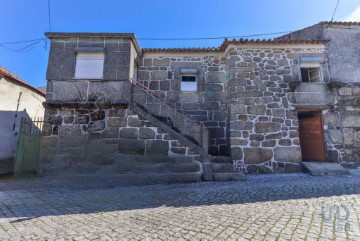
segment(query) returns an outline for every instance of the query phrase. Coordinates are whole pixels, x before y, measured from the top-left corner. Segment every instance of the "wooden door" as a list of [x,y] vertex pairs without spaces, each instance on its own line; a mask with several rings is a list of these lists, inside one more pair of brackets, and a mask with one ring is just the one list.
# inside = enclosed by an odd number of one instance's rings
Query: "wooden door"
[[302,117],[299,113],[299,131],[300,141],[302,156],[303,161],[314,161],[318,162],[326,160],[325,154],[325,150],[323,132],[321,116],[320,112],[314,112],[316,113],[302,115]]

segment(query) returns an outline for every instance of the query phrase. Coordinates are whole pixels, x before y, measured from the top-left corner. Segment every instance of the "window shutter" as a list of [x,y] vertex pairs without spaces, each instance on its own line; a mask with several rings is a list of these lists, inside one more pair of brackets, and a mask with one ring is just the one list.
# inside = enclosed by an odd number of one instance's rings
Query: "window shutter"
[[76,61],[75,78],[83,78],[98,79],[102,79],[103,77],[104,57],[104,53],[79,53],[78,52]]

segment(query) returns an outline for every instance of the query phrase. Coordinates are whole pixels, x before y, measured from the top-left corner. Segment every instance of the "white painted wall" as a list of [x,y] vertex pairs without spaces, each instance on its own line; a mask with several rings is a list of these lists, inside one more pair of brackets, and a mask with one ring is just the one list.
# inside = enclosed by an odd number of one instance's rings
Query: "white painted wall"
[[[15,156],[16,147],[17,143],[21,117],[44,117],[44,108],[41,103],[45,101],[45,98],[32,90],[6,77],[0,77],[0,174],[5,172],[1,166],[1,160],[12,158]],[[13,128],[15,122],[15,130]]]

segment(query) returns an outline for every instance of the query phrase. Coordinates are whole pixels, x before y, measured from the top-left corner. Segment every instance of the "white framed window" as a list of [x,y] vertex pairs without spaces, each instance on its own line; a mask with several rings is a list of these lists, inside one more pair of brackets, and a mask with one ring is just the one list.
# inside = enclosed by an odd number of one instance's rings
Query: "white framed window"
[[304,56],[299,58],[301,75],[302,82],[323,82],[322,71],[322,69],[321,64],[325,62],[325,58],[321,56]]
[[134,67],[133,71],[133,79],[136,80],[137,80],[138,76],[137,78],[138,74],[138,66],[135,62],[134,65],[133,69]]
[[321,68],[320,63],[309,63],[307,64],[301,64],[300,67],[302,82],[322,82]]
[[104,53],[102,52],[78,52],[76,58],[75,78],[90,79],[102,79],[103,77],[104,61]]
[[182,75],[181,78],[181,91],[193,91],[191,92],[197,91],[197,79],[195,75]]

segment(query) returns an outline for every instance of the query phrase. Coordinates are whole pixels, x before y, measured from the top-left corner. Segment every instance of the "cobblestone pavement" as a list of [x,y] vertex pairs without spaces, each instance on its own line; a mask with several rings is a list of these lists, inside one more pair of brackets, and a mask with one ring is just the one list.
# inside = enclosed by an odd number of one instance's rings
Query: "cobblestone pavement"
[[225,183],[207,182],[187,184],[157,185],[138,187],[99,187],[91,185],[60,185],[61,181],[56,182],[48,179],[0,180],[0,239],[13,240],[164,240],[360,240],[360,170],[352,170],[350,175],[334,177],[314,177],[304,174],[248,175],[246,181]]

